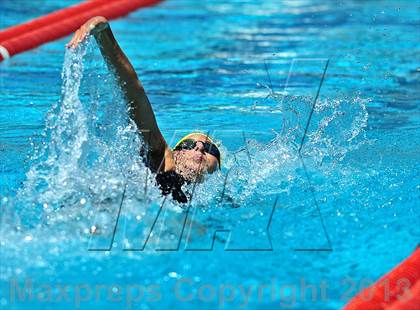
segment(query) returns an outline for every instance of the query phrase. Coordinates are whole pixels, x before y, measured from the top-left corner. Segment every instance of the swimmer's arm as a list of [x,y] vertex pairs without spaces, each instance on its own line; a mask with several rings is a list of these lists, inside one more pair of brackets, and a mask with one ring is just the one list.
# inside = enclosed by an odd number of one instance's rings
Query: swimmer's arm
[[163,164],[161,168],[165,171],[174,170],[174,162],[172,152],[166,142],[158,127],[152,107],[143,87],[132,65],[120,47],[115,38],[106,19],[102,17],[95,17],[86,23],[79,29],[81,32],[77,38],[77,31],[75,37],[69,42],[68,46],[73,46],[85,38],[87,32],[93,34],[100,48],[102,54],[109,68],[116,73],[117,81],[130,106],[130,113],[138,128],[143,134],[144,139],[150,148],[151,164],[155,170],[158,170],[160,165]]

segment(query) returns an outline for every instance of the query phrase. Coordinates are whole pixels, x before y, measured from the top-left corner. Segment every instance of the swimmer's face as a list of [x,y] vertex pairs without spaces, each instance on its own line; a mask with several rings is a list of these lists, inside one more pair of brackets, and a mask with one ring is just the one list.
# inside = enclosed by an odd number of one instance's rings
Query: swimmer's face
[[176,171],[181,174],[185,178],[189,180],[194,180],[201,179],[204,174],[208,173],[212,173],[218,169],[218,162],[217,158],[213,155],[206,152],[204,148],[204,142],[212,142],[204,135],[200,134],[196,134],[188,137],[190,139],[196,141],[195,147],[189,150],[185,149],[174,151],[174,155],[176,166]]

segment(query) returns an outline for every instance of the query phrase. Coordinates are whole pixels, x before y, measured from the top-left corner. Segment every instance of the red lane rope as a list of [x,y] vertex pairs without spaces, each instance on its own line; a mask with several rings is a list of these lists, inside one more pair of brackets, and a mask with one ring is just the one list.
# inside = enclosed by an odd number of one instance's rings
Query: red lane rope
[[418,247],[408,258],[391,271],[376,282],[376,283],[357,294],[342,310],[420,310],[420,247]]
[[90,0],[90,1],[66,8],[52,13],[47,15],[24,23],[19,25],[8,28],[4,30],[0,31],[0,42],[7,40],[22,34],[23,33],[35,30],[35,29],[43,27],[61,20],[78,14],[82,11],[86,11],[107,3],[110,0]]
[[68,35],[75,31],[85,22],[92,17],[100,15],[105,17],[110,20],[123,16],[137,9],[148,6],[155,5],[163,0],[91,0],[91,1],[69,8],[49,14],[45,16],[27,23],[7,29],[0,33],[1,37],[8,38],[5,40],[0,40],[0,61],[11,56],[34,48],[40,45],[60,38]]

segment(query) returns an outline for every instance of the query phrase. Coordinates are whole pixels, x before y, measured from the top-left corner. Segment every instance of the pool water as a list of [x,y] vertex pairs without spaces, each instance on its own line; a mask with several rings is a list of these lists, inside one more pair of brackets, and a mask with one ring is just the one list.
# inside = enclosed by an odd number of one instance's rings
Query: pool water
[[[191,205],[183,206],[162,197],[137,154],[141,141],[128,118],[123,100],[92,39],[74,52],[63,48],[69,37],[17,56],[0,64],[0,167],[1,222],[0,307],[7,309],[122,309],[162,309],[172,307],[179,309],[339,309],[360,289],[380,277],[412,252],[420,238],[419,183],[419,7],[417,1],[273,1],[168,0],[154,7],[141,10],[111,23],[114,34],[136,69],[152,103],[161,131],[172,146],[180,136],[194,130],[208,132],[222,143],[223,169],[200,184],[190,185],[194,193]],[[0,2],[1,29],[70,5],[78,1],[34,1]]]

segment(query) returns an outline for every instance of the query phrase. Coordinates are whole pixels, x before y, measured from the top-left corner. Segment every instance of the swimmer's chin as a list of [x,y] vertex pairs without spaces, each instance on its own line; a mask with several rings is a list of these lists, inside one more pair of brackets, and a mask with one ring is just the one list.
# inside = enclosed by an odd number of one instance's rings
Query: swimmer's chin
[[176,169],[176,172],[182,176],[186,181],[190,183],[194,182],[196,183],[200,183],[204,182],[204,175],[207,173],[199,171],[201,172],[192,170],[188,171],[183,170],[179,169]]

